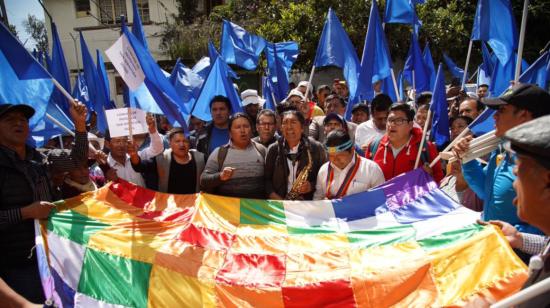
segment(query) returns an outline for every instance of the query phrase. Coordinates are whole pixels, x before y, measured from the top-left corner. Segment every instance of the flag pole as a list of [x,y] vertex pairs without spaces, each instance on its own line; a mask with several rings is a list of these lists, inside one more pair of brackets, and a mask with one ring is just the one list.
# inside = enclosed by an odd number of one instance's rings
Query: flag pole
[[50,114],[46,113],[45,116],[51,121],[58,126],[64,130],[72,136],[74,137],[75,135],[75,133],[60,122],[52,116]]
[[134,142],[133,141],[133,137],[132,122],[132,110],[129,106],[128,108],[128,123],[129,137],[130,141]]
[[400,96],[399,91],[395,75],[393,68],[390,69],[393,84],[397,100],[401,100],[401,94]]
[[515,76],[514,80],[516,83],[519,81],[519,77],[521,72],[521,67],[523,50],[525,37],[526,27],[527,18],[528,14],[528,10],[529,0],[524,0],[524,4],[522,17],[522,21],[519,40],[518,47],[518,53],[516,63],[515,72]]
[[463,75],[461,89],[463,89],[465,88],[465,84],[466,82],[468,69],[470,58],[473,45],[473,40],[470,39],[467,55],[466,61],[464,69],[464,73]]
[[415,101],[416,97],[416,82],[415,75],[415,71],[413,68],[412,73],[413,88],[414,92],[413,90],[413,96],[414,96],[413,98]]
[[419,147],[418,152],[415,163],[414,169],[418,168],[422,152],[427,134],[428,126],[432,114],[431,105],[428,111],[427,118],[427,119],[424,125],[422,137]]
[[313,88],[312,83],[313,76],[315,71],[315,65],[313,65],[311,70],[309,78],[308,85],[306,88],[306,90],[305,99],[308,100],[308,96],[311,88],[312,89]]

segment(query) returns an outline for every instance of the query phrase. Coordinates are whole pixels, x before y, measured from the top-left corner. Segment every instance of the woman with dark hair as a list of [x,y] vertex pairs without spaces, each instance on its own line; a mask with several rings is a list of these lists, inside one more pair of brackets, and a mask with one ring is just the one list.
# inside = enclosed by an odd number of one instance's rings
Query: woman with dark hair
[[317,176],[320,167],[326,160],[326,154],[322,145],[311,138],[307,138],[304,134],[305,119],[301,113],[295,110],[289,110],[282,113],[282,126],[281,124],[282,137],[275,143],[269,146],[266,157],[265,176],[265,180],[266,192],[269,199],[273,199],[280,200],[284,199],[291,200],[312,200]]
[[230,137],[229,143],[221,146],[212,152],[208,159],[203,173],[200,180],[201,189],[207,192],[226,196],[263,199],[265,197],[264,176],[264,160],[266,150],[264,146],[251,140],[252,136],[252,120],[245,114],[240,112],[233,115],[230,119],[228,124]]

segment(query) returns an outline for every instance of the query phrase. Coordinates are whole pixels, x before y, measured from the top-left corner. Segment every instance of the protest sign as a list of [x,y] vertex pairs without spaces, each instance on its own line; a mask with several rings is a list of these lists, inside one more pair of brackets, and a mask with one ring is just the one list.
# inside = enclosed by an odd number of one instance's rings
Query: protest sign
[[[140,134],[148,132],[148,127],[146,121],[146,114],[143,110],[132,108],[120,108],[118,109],[113,109],[105,111],[107,119],[110,135],[113,139],[115,137],[128,136],[132,134]],[[131,115],[131,128],[132,132],[130,134],[129,116],[129,112]]]
[[110,48],[105,51],[106,55],[111,61],[114,67],[131,90],[135,90],[143,83],[145,76],[140,64],[136,56],[135,52],[127,38],[126,35],[122,35]]

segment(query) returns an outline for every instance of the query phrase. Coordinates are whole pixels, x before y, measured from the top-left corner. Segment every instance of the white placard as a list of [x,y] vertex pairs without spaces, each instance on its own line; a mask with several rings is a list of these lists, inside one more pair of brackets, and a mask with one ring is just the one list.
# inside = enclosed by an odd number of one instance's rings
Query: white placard
[[121,77],[132,91],[137,89],[143,82],[145,78],[144,73],[137,58],[133,48],[125,35],[121,35],[119,39],[108,49],[104,52],[112,63],[115,68],[121,76]]
[[148,132],[148,127],[146,121],[146,112],[142,110],[133,108],[119,108],[115,109],[105,110],[107,120],[110,134],[111,137],[116,137],[129,136],[129,124],[128,109],[132,110],[131,111],[132,125],[132,134],[140,134]]

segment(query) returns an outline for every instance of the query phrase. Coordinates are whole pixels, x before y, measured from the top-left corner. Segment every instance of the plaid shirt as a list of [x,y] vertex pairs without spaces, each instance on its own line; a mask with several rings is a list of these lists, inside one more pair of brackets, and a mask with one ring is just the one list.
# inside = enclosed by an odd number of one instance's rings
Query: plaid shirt
[[539,235],[527,233],[521,233],[522,237],[523,248],[521,250],[524,252],[532,255],[541,254],[546,246],[550,242],[550,237]]

